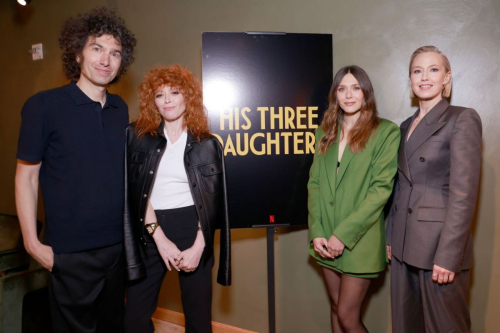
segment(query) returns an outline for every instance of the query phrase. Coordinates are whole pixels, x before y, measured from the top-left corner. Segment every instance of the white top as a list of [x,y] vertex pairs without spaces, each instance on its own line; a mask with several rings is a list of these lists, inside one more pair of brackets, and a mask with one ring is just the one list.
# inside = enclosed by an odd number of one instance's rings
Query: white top
[[187,130],[184,131],[175,143],[172,143],[165,130],[165,135],[167,139],[167,145],[159,164],[150,199],[151,204],[155,210],[172,209],[194,205],[184,164],[184,155],[187,139]]

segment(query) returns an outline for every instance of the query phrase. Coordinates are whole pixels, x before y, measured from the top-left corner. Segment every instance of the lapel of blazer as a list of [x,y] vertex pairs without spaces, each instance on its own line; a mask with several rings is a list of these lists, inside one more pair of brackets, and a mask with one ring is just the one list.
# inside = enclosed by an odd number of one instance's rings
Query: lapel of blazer
[[406,148],[406,139],[409,127],[418,113],[419,111],[417,110],[414,115],[410,118],[406,125],[401,127],[401,137],[400,146],[398,152],[398,166],[406,178],[410,181],[411,181],[411,177],[408,165],[405,150],[406,152],[405,146]]
[[446,122],[437,122],[441,116],[449,106],[449,102],[444,98],[434,106],[417,126],[407,142],[406,141],[405,147],[406,159],[409,160],[418,147],[419,147],[433,134],[443,126],[444,126]]
[[338,150],[338,142],[331,145],[327,151],[324,159],[324,163],[325,169],[328,179],[329,186],[333,197],[334,196],[336,185],[337,172]]
[[338,187],[345,173],[348,166],[354,155],[354,154],[350,149],[349,145],[347,144],[342,155],[341,161],[338,171],[336,179],[336,184],[335,188],[339,188]]

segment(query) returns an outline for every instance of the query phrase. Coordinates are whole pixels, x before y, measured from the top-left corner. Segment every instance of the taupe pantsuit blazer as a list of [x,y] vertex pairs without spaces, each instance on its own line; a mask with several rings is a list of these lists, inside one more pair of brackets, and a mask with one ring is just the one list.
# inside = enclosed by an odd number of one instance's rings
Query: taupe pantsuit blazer
[[398,177],[395,196],[387,227],[387,243],[392,246],[392,255],[401,261],[418,268],[432,270],[434,264],[455,272],[470,268],[472,264],[472,242],[470,230],[476,203],[480,172],[481,156],[482,127],[480,118],[475,110],[448,105],[447,99],[443,99],[432,108],[417,126],[407,142],[408,131],[419,110],[401,124],[401,142],[398,155]]

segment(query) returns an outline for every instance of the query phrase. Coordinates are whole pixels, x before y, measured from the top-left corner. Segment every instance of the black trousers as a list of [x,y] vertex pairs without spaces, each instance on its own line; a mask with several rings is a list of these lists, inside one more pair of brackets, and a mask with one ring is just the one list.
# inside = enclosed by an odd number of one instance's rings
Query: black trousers
[[55,333],[123,332],[125,284],[124,259],[122,251],[122,243],[112,246],[83,252],[66,254],[54,254],[54,265],[49,278],[49,300],[53,331]]
[[420,269],[400,261],[393,257],[391,264],[391,298],[392,320],[392,332],[397,333],[462,333],[470,332],[471,326],[471,321],[467,304],[467,296],[469,285],[469,270],[465,270],[456,275],[452,283],[440,285],[432,281],[432,271]]
[[[125,320],[125,333],[139,333],[154,332],[154,327],[151,318],[157,306],[160,289],[167,270],[166,266],[158,251],[153,239],[148,236],[145,249],[143,246],[141,254],[146,267],[147,274],[145,278],[133,282],[128,286]],[[212,332],[211,323],[212,277],[212,269],[214,262],[213,256],[206,258],[204,253],[196,270],[190,273],[179,272],[182,305],[185,317],[186,333],[197,332],[203,333]],[[193,244],[197,235],[198,217],[194,206],[190,206],[176,209],[155,211],[157,220],[166,236],[182,251],[190,248]]]

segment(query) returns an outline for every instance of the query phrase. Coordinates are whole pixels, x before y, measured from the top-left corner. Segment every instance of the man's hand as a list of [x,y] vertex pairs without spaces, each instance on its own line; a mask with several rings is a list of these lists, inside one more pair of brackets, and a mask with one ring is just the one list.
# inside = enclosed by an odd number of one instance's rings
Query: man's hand
[[392,252],[391,252],[392,250],[391,245],[387,245],[387,255],[389,260],[392,260]]
[[28,253],[47,270],[51,271],[53,267],[54,255],[51,247],[44,245],[39,241],[37,232],[36,223],[38,195],[39,174],[42,162],[35,163],[18,160],[15,181],[15,195],[17,211],[23,238],[25,248]]
[[52,271],[54,263],[54,255],[52,247],[43,244],[38,241],[38,244],[30,247],[26,249],[29,254],[47,270]]

